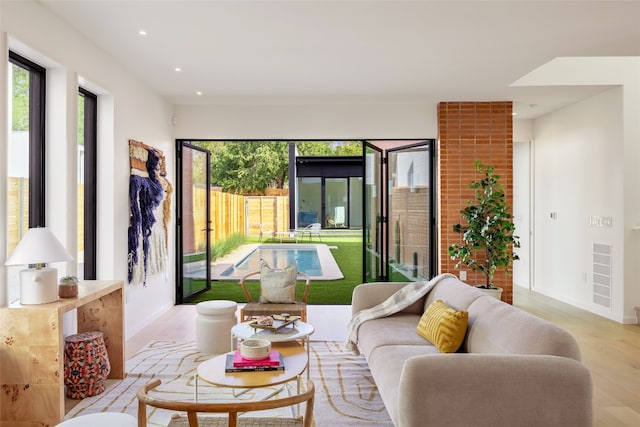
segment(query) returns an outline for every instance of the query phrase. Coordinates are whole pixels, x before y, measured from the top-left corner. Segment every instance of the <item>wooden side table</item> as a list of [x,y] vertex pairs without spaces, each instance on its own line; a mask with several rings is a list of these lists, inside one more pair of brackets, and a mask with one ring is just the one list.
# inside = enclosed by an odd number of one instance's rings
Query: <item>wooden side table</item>
[[55,425],[63,420],[65,413],[63,353],[64,343],[62,332],[62,318],[64,313],[77,308],[77,332],[99,331],[103,333],[111,368],[109,378],[120,379],[125,378],[124,325],[124,304],[123,281],[84,281],[79,284],[79,294],[76,298],[61,299],[52,303],[37,305],[23,305],[16,303],[0,310],[0,426]]

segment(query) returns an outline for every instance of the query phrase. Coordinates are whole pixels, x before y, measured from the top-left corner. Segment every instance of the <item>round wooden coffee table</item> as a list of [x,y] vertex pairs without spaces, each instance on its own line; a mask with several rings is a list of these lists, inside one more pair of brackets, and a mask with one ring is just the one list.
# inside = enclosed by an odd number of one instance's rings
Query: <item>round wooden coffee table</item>
[[307,352],[303,345],[298,342],[293,341],[289,342],[274,342],[272,348],[281,352],[284,361],[285,369],[283,370],[248,372],[225,372],[226,359],[227,354],[216,356],[202,363],[198,366],[196,380],[199,378],[212,384],[225,387],[236,388],[254,388],[271,386],[285,383],[294,380],[299,380],[301,375],[307,367],[309,360]]

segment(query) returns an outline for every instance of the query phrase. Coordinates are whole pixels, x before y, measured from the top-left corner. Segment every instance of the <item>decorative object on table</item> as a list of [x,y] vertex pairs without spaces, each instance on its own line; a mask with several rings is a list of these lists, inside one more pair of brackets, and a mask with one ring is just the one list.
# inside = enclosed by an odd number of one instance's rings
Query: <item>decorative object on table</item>
[[64,351],[64,374],[67,398],[76,399],[81,399],[103,393],[105,389],[105,382],[111,370],[110,364],[102,332],[85,332],[66,337]]
[[58,289],[58,293],[59,297],[64,298],[68,298],[77,297],[78,293],[78,278],[75,276],[65,276],[60,279],[60,283]]
[[30,228],[22,238],[4,265],[35,265],[35,267],[20,271],[20,304],[43,304],[53,302],[58,299],[58,280],[56,268],[43,266],[47,263],[72,260],[73,258],[51,231],[45,227],[40,228]]
[[500,176],[495,174],[492,166],[485,167],[477,160],[475,166],[477,172],[483,175],[479,181],[472,181],[468,186],[475,191],[475,199],[468,201],[468,206],[461,211],[462,217],[467,224],[454,224],[453,231],[462,234],[463,243],[451,245],[448,250],[449,256],[453,259],[459,259],[456,268],[462,265],[470,266],[472,270],[481,272],[486,279],[484,284],[475,286],[481,289],[500,289],[493,285],[494,272],[500,267],[504,267],[505,273],[510,274],[509,268],[514,260],[520,259],[513,249],[520,247],[518,236],[514,235],[515,228],[503,188],[499,181]]
[[[306,318],[306,303],[310,287],[310,278],[305,274],[297,271],[297,262],[292,263],[287,267],[280,269],[271,268],[265,261],[261,259],[261,268],[242,277],[239,283],[248,302],[240,310],[241,321],[248,320],[253,317],[279,315],[283,312],[299,316],[304,322]],[[245,283],[249,278],[260,275],[260,294],[259,301],[255,302]],[[296,298],[296,281],[299,277],[305,280],[304,292],[301,299]]]
[[130,166],[129,198],[130,218],[128,233],[128,282],[133,284],[138,283],[145,283],[148,275],[165,271],[168,253],[168,226],[170,219],[171,200],[172,186],[166,177],[167,173],[165,157],[162,151],[135,140],[129,140]]
[[271,350],[266,358],[262,359],[248,359],[243,357],[240,351],[235,351],[233,354],[233,366],[236,367],[259,366],[277,366],[281,364],[281,353],[277,350]]
[[265,359],[269,356],[271,349],[271,343],[269,340],[261,339],[249,339],[241,342],[240,348],[240,352],[242,356],[246,359],[253,360],[260,360]]
[[281,371],[285,369],[285,363],[281,353],[276,350],[271,350],[267,358],[257,360],[244,358],[239,351],[232,353],[226,355],[225,372],[229,373],[240,372]]
[[275,333],[284,329],[290,326],[295,328],[295,323],[300,320],[300,316],[293,316],[287,315],[285,318],[281,315],[274,315],[272,316],[260,316],[254,320],[250,321],[250,326],[255,330],[262,329],[271,331]]

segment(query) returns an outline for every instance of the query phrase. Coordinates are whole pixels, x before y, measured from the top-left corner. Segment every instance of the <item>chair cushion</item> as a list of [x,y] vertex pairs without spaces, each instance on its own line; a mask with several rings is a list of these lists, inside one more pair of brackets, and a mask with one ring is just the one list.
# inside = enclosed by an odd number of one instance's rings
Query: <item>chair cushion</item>
[[441,353],[452,353],[457,351],[464,339],[466,332],[468,320],[468,311],[458,311],[448,306],[441,300],[437,300],[430,305],[422,316],[416,329],[417,333],[436,346]]
[[295,302],[295,298],[297,271],[297,267],[295,262],[282,269],[272,269],[266,262],[262,261],[260,272],[260,282],[261,292],[259,301],[262,303],[288,303]]

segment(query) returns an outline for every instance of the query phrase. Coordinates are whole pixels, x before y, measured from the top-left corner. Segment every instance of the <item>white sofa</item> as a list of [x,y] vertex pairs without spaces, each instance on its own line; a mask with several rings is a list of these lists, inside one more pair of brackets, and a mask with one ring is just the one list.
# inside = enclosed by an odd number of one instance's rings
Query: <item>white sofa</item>
[[[358,348],[365,357],[391,419],[397,427],[454,426],[494,427],[505,426],[578,427],[592,425],[592,386],[589,371],[580,361],[580,351],[576,341],[568,332],[546,321],[489,296],[453,277],[442,280],[422,299],[401,312],[387,317],[367,321],[360,326],[358,333]],[[416,333],[416,327],[424,309],[436,299],[441,299],[457,310],[467,310],[469,315],[467,333],[458,353],[442,354],[430,343]],[[407,283],[364,283],[353,290],[352,314],[380,303]]]

